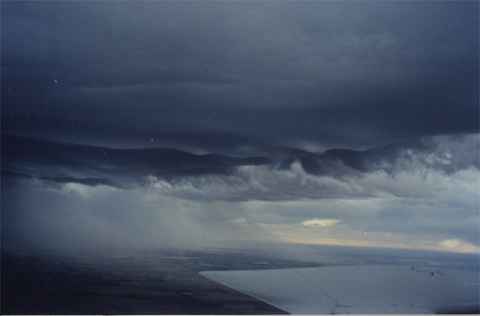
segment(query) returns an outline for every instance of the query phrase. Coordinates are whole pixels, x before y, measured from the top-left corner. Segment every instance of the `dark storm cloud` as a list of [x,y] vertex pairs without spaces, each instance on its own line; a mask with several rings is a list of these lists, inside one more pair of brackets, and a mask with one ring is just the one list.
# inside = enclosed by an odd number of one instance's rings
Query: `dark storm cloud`
[[174,149],[158,148],[124,149],[115,149],[104,147],[57,143],[8,135],[3,135],[2,140],[2,175],[31,178],[35,178],[51,182],[64,183],[78,183],[91,186],[106,185],[117,187],[130,187],[142,184],[146,176],[156,176],[165,178],[190,175],[195,176],[206,174],[228,174],[236,167],[244,165],[264,165],[271,162],[268,158],[258,157],[236,158],[221,155],[209,154],[198,155]]
[[[249,237],[264,239],[270,229],[283,225],[285,229],[303,229],[302,222],[314,219],[338,219],[340,232],[362,232],[407,234],[412,239],[434,236],[437,241],[458,239],[478,245],[479,135],[475,135],[426,138],[411,144],[399,144],[362,151],[335,149],[318,154],[288,149],[281,155],[277,152],[270,158],[233,158],[222,155],[197,155],[170,149],[118,149],[54,143],[8,136],[3,136],[2,165],[2,190],[6,197],[5,212],[7,244],[20,242],[37,243],[39,248],[60,243],[70,251],[80,245],[96,247],[97,242],[115,245],[123,244],[135,247],[142,245],[206,245],[213,241]],[[67,240],[56,238],[68,234]]]
[[101,1],[88,2],[2,1],[2,187],[6,201],[5,227],[12,240],[39,243],[39,247],[59,242],[67,248],[76,243],[97,246],[98,242],[155,245],[204,245],[210,242],[251,237],[262,241],[283,226],[283,233],[320,229],[302,225],[306,222],[333,222],[346,239],[357,240],[365,231],[402,234],[412,240],[429,238],[448,245],[467,242],[478,246],[478,184],[479,174],[478,83],[478,1],[245,2]]
[[330,145],[340,144],[351,147],[371,146],[402,138],[478,131],[478,3],[473,1],[451,2],[316,2],[208,3],[162,1],[158,2],[3,2],[2,7],[2,111],[5,130],[29,135],[33,134],[91,143],[138,144],[154,138],[171,145],[184,144],[198,148],[246,146],[253,142],[282,144],[309,141]]
[[[139,186],[146,187],[160,183],[161,193],[178,195],[188,199],[210,199],[243,201],[248,200],[293,200],[307,198],[371,197],[376,195],[376,185],[368,182],[351,184],[377,174],[394,180],[397,175],[409,172],[420,175],[435,172],[447,177],[465,170],[480,170],[478,135],[425,138],[409,143],[401,143],[365,150],[331,149],[319,154],[285,147],[267,148],[263,156],[237,157],[215,154],[195,154],[174,149],[160,148],[116,149],[105,147],[58,143],[9,135],[3,135],[2,140],[2,175],[43,180],[49,183],[74,183],[90,186],[103,185],[127,189],[132,189]],[[404,189],[395,187],[386,189],[391,194],[401,197],[405,194]]]

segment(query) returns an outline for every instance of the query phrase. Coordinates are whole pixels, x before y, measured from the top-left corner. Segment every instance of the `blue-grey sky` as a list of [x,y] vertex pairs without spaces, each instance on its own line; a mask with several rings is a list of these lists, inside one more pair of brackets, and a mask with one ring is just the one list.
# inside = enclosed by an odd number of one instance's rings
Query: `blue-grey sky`
[[220,143],[242,142],[246,138],[280,144],[309,144],[355,147],[379,145],[410,137],[478,131],[478,50],[479,34],[478,1],[332,1],[194,2],[155,1],[29,2],[2,2],[2,98],[5,129],[23,134],[40,135],[87,143],[141,144],[151,138],[200,144],[213,137]]
[[[94,243],[160,246],[172,245],[193,246],[246,239],[469,251],[478,251],[480,245],[478,204],[479,168],[479,1],[203,1],[2,1],[2,175],[5,179],[5,228],[12,244],[32,244],[37,247],[59,243],[66,248],[73,243],[85,245]],[[67,242],[56,237],[68,234]]]

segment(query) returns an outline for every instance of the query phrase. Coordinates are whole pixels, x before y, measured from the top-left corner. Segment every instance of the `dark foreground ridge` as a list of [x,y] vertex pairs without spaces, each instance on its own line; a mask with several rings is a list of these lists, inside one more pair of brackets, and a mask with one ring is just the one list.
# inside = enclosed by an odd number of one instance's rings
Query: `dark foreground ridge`
[[274,263],[255,255],[214,252],[196,252],[163,251],[139,256],[107,256],[93,260],[65,258],[46,256],[26,256],[3,253],[2,258],[2,295],[1,314],[8,314],[286,314],[285,312],[258,300],[211,281],[197,274],[202,270],[277,268],[306,265],[277,259]]

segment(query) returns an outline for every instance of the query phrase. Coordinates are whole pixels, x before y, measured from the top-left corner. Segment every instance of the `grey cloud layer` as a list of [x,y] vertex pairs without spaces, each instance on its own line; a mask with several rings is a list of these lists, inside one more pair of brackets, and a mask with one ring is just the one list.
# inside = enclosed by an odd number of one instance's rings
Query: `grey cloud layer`
[[[6,135],[3,139],[4,150],[2,154],[4,175],[10,175],[34,178],[61,183],[75,182],[87,185],[108,185],[117,187],[154,186],[166,194],[190,195],[194,199],[249,200],[288,200],[302,198],[366,197],[378,195],[376,185],[387,185],[388,194],[401,196],[405,194],[401,185],[403,175],[427,176],[431,171],[448,177],[464,170],[476,170],[480,169],[478,134],[457,136],[441,136],[420,139],[414,142],[394,144],[360,151],[343,149],[331,149],[319,154],[290,148],[271,148],[269,153],[263,151],[261,156],[239,157],[211,154],[194,154],[172,149],[160,148],[138,149],[117,149],[50,142]],[[410,189],[408,195],[429,191],[432,187],[419,185]]]
[[[240,2],[108,1],[86,2],[2,1],[2,180],[5,184],[8,233],[16,243],[29,238],[45,245],[67,235],[73,243],[90,244],[90,235],[107,245],[112,242],[154,245],[209,243],[227,238],[271,239],[272,227],[284,227],[293,232],[307,229],[314,236],[319,228],[302,226],[305,221],[338,223],[332,229],[354,240],[361,231],[447,240],[459,239],[478,245],[479,128],[478,121],[479,22],[477,1],[255,2]],[[56,141],[31,140],[31,136]]]
[[[323,161],[336,171],[314,173],[306,171],[300,159],[295,159],[285,167],[268,164],[235,166],[228,170],[189,174],[182,173],[154,174],[154,170],[162,170],[161,161],[156,161],[156,168],[123,176],[123,183],[132,183],[129,187],[120,188],[87,177],[93,170],[75,167],[76,177],[35,177],[29,180],[6,177],[7,188],[5,205],[9,245],[36,240],[36,247],[69,247],[76,244],[90,248],[93,240],[105,247],[145,247],[225,245],[229,241],[250,239],[257,240],[278,240],[277,232],[292,232],[296,236],[308,235],[357,239],[364,232],[372,233],[377,241],[392,235],[400,236],[412,245],[418,240],[432,240],[437,243],[450,240],[458,240],[468,246],[479,244],[478,192],[480,173],[478,166],[478,134],[459,137],[439,137],[423,140],[423,146],[395,147],[396,150],[380,151],[387,154],[371,161],[368,169],[350,167],[337,157],[334,161]],[[17,159],[14,164],[6,165],[15,170],[33,171],[39,174],[53,170],[72,173],[68,166],[46,166],[40,162]],[[330,219],[338,222],[335,228],[305,228],[301,223],[312,219]],[[112,165],[110,175],[103,170],[101,174],[112,181],[118,181],[118,168]],[[54,236],[66,234],[67,229],[69,238],[61,242],[55,240]]]
[[170,134],[172,143],[177,132],[198,133],[196,143],[205,141],[210,133],[229,133],[281,144],[287,141],[315,141],[326,144],[342,144],[353,147],[386,143],[402,137],[477,131],[478,77],[478,3],[473,1],[453,2],[396,2],[340,3],[318,2],[210,3],[202,5],[194,2],[164,2],[77,3],[3,3],[2,65],[6,80],[2,81],[5,124],[8,130],[26,134],[41,133],[51,136],[94,142],[100,133],[103,142],[119,142],[128,137],[134,142]]

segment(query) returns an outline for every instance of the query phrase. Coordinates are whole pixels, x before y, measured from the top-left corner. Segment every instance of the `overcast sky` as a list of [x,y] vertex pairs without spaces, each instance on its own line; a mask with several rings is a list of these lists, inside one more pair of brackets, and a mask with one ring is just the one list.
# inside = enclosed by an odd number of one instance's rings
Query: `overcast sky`
[[153,138],[202,143],[211,133],[221,142],[239,141],[245,137],[268,142],[298,145],[312,143],[322,146],[362,147],[388,143],[394,140],[427,135],[473,132],[478,130],[478,1],[385,1],[301,2],[279,1],[245,2],[208,2],[204,3],[164,1],[14,2],[2,3],[2,100],[7,130],[25,134],[41,134],[83,143],[142,143]]
[[[478,202],[479,173],[479,1],[181,1],[31,1],[2,1],[2,133],[7,146],[2,174],[17,179],[7,183],[5,205],[8,213],[5,225],[13,241],[47,245],[68,232],[69,241],[87,244],[93,239],[154,246],[207,244],[214,241],[253,239],[297,242],[387,246],[465,251],[480,250]],[[172,152],[128,151],[34,143],[13,137],[14,134],[63,142],[110,147],[172,147],[196,153],[257,156],[246,160],[233,160],[225,156],[198,156]],[[323,151],[330,148],[359,149],[374,148],[370,151]],[[314,154],[287,148],[306,149]]]

